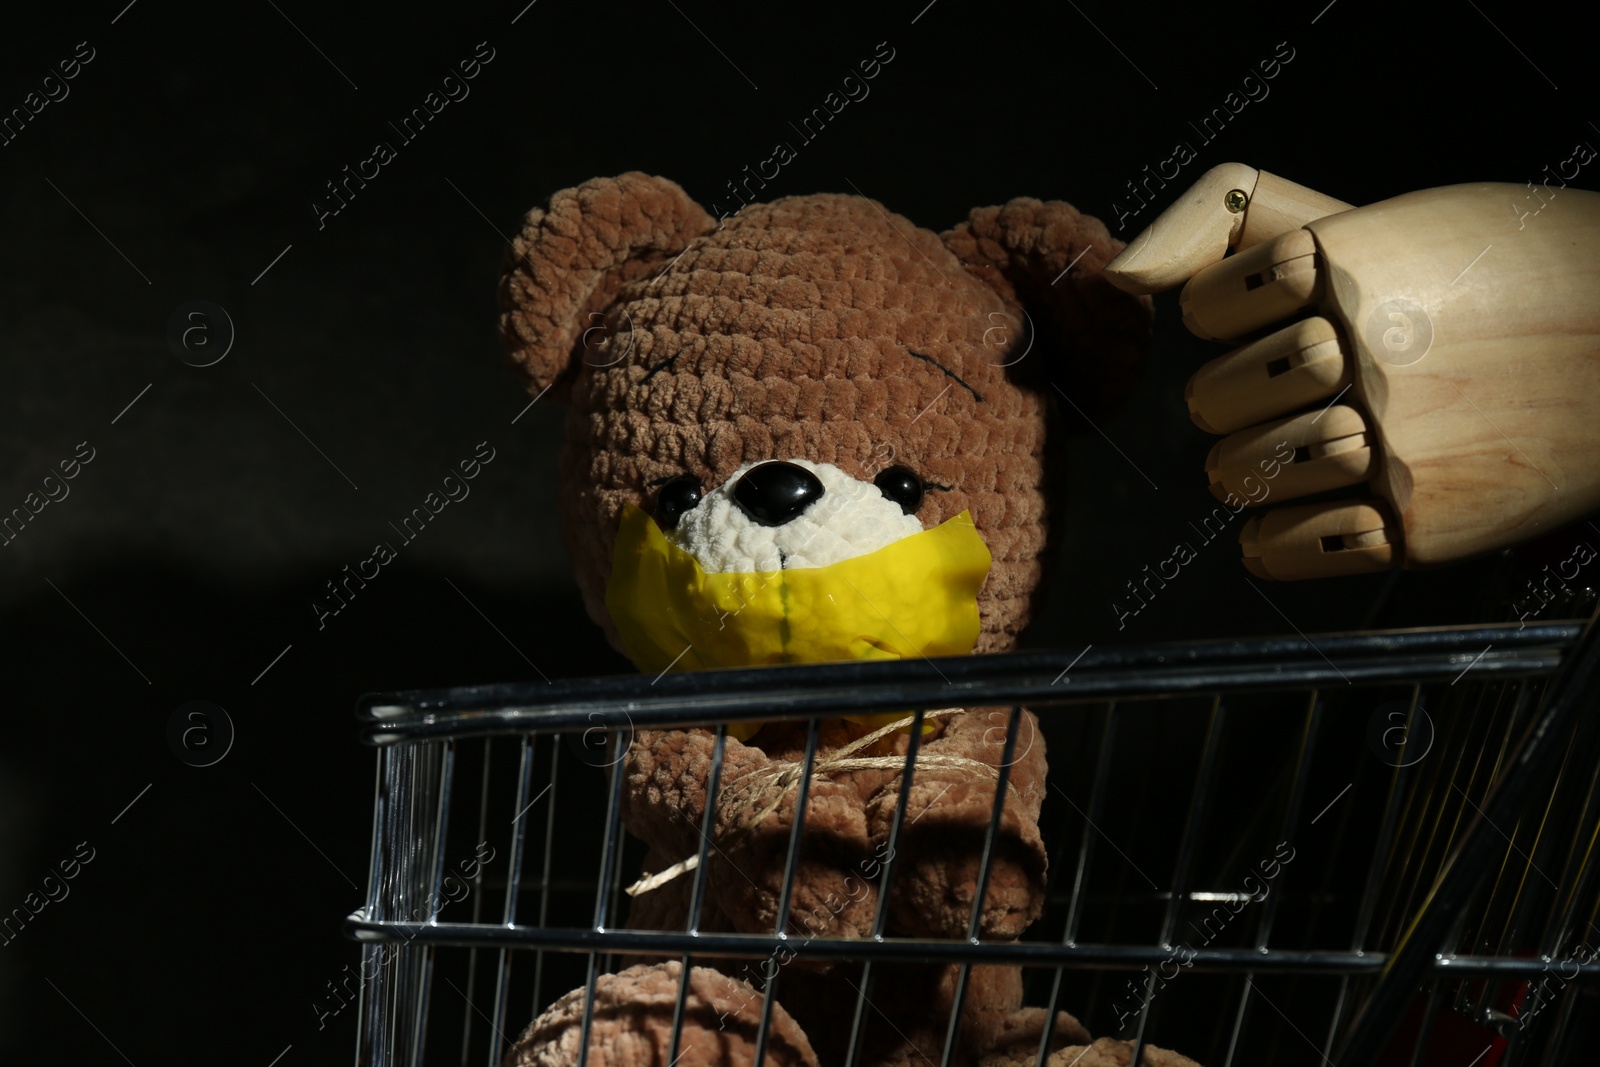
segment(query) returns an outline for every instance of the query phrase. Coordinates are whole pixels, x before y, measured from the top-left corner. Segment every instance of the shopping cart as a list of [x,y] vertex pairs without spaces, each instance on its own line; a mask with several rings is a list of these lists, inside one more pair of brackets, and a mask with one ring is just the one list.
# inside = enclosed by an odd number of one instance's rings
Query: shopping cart
[[[854,1062],[875,964],[917,960],[962,965],[1005,963],[1023,966],[1029,1003],[1071,1011],[1096,1035],[1164,1046],[1206,1064],[1449,1064],[1478,1067],[1595,1062],[1593,1009],[1600,901],[1594,849],[1600,824],[1600,643],[1590,623],[1549,622],[1020,653],[984,657],[752,669],[381,694],[361,701],[365,740],[379,748],[371,859],[365,907],[348,918],[346,932],[363,944],[357,1064],[496,1063],[522,1028],[557,997],[614,969],[619,956],[678,959],[770,957],[782,947],[848,969],[860,991],[849,1057]],[[1028,738],[1021,706],[1037,712],[1052,778],[1041,827],[1051,848],[1047,911],[1021,941],[813,938],[622,930],[622,885],[637,874],[643,849],[619,828],[620,760],[633,730],[754,721],[792,719],[816,721],[843,711],[924,711],[952,706],[1008,708],[1005,764]],[[765,1049],[778,977],[766,987],[758,1049]],[[787,901],[799,842],[790,840],[783,898]],[[987,881],[997,806],[979,878]]]

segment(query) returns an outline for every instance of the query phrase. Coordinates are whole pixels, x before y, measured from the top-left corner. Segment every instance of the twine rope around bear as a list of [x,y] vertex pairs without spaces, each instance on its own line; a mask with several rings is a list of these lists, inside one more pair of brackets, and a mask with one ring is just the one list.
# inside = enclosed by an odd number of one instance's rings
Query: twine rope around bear
[[[775,761],[772,766],[747,776],[726,790],[745,794],[732,806],[742,814],[730,831],[710,843],[720,848],[734,846],[780,806],[801,775],[803,761]],[[913,724],[915,716],[907,716],[875,730],[815,761],[812,770],[813,782],[829,774],[875,769],[892,770],[904,767],[906,762],[902,756],[856,757],[856,753]],[[699,857],[696,853],[660,871],[642,878],[624,890],[631,897],[653,890],[699,867]],[[998,778],[997,768],[966,756],[919,752],[914,764],[932,767],[956,767],[983,772],[992,778]],[[963,708],[947,708],[924,712],[924,721],[955,714],[967,710]],[[1015,793],[1015,787],[1008,782],[1008,792]]]

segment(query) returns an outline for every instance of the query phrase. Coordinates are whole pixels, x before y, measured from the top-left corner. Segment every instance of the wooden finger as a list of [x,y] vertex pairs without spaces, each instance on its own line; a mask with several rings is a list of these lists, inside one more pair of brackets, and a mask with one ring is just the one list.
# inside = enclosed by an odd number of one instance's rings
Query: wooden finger
[[1213,167],[1128,244],[1127,248],[1104,269],[1105,278],[1130,293],[1147,294],[1173,288],[1233,251],[1245,249],[1298,229],[1314,220],[1349,210],[1353,206],[1269,173],[1236,162]]
[[1288,500],[1364,482],[1376,473],[1377,454],[1364,417],[1355,408],[1337,404],[1320,412],[1312,412],[1237,432],[1216,443],[1205,464],[1212,494],[1226,503],[1230,496],[1256,506],[1272,501]]
[[1256,577],[1277,580],[1294,580],[1380,572],[1399,566],[1402,556],[1401,533],[1387,505],[1377,498],[1273,508],[1250,519],[1240,533],[1244,566]]
[[1126,248],[1104,268],[1103,275],[1122,290],[1139,295],[1163,291],[1183,283],[1204,268],[1220,261],[1238,242],[1245,224],[1245,207],[1261,172],[1242,164],[1230,163],[1213,167],[1128,244]]
[[1302,228],[1239,253],[1200,271],[1185,285],[1179,299],[1185,325],[1198,336],[1224,340],[1238,338],[1288,318],[1320,301],[1323,294],[1323,279],[1314,238]]
[[1184,394],[1193,422],[1207,433],[1226,434],[1279,416],[1336,395],[1351,383],[1351,362],[1333,322],[1316,315],[1209,362],[1190,378]]

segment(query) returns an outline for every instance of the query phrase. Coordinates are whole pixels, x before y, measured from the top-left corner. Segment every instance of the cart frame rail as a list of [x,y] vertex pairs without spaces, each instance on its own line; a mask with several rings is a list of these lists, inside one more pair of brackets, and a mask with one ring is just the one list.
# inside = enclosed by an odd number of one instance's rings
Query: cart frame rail
[[[585,954],[587,993],[580,1057],[585,1057],[600,962],[624,953],[684,961],[672,1050],[675,1057],[692,958],[764,958],[780,952],[864,965],[854,1032],[862,1027],[874,961],[959,964],[963,991],[971,965],[996,962],[1054,971],[1049,1010],[1060,1006],[1064,973],[1134,971],[1146,975],[1133,1041],[1136,1060],[1154,1024],[1155,968],[1171,958],[1183,908],[1218,896],[1196,889],[1196,856],[1232,703],[1249,695],[1305,693],[1281,707],[1300,726],[1280,825],[1286,834],[1305,811],[1305,788],[1334,695],[1374,687],[1409,687],[1400,736],[1425,720],[1424,693],[1452,702],[1436,733],[1443,750],[1429,769],[1401,751],[1386,769],[1385,792],[1346,949],[1271,945],[1281,895],[1263,898],[1252,944],[1188,949],[1185,970],[1244,980],[1221,1063],[1234,1061],[1261,975],[1335,978],[1339,982],[1323,1042],[1300,1036],[1341,1067],[1378,1062],[1419,987],[1429,990],[1409,1056],[1422,1064],[1440,1012],[1453,1011],[1494,1033],[1492,1064],[1563,1061],[1578,990],[1600,976],[1600,961],[1573,955],[1573,938],[1600,913],[1600,882],[1592,856],[1600,828],[1600,645],[1591,624],[1568,621],[1194,642],[955,658],[763,668],[370,694],[359,703],[363,740],[379,751],[367,905],[346,919],[346,934],[364,945],[357,1065],[423,1063],[437,953],[467,950],[463,1063],[483,1044],[493,1065],[504,1052],[509,1009],[512,960],[534,956],[533,1011],[547,1006],[541,988],[546,953]],[[819,721],[842,712],[903,712],[915,718],[890,849],[901,831],[923,714],[936,708],[1010,708],[1006,747],[978,885],[985,885],[1022,707],[1050,729],[1053,717],[1104,706],[1095,773],[1082,809],[1061,791],[1086,827],[1051,884],[1071,883],[1060,937],[1003,942],[968,940],[885,937],[884,890],[874,937],[858,939],[623,929],[614,919],[623,871],[619,766],[635,730],[704,727],[718,732],[709,793],[714,798],[728,723],[787,719],[810,722],[807,772],[815,757]],[[1146,702],[1210,699],[1210,711],[1187,808],[1174,814],[1178,843],[1158,937],[1137,943],[1081,939],[1096,838],[1105,815],[1117,717]],[[549,923],[557,826],[554,800],[546,807],[542,876],[524,883],[523,868],[540,834],[522,814],[535,804],[536,741],[556,734],[581,738],[584,752],[605,738],[606,808],[592,924]],[[486,834],[492,742],[514,737],[519,753],[507,875],[496,885],[476,876],[472,922],[441,919],[447,843],[463,777],[457,745],[483,747],[477,826]],[[477,991],[480,952],[494,955],[493,995]],[[699,914],[709,838],[703,832],[691,914]],[[759,1047],[765,1047],[777,981],[766,982]],[[791,834],[782,898],[791,891],[801,835]],[[555,787],[563,750],[553,742],[546,791]],[[503,892],[499,921],[485,921],[486,897]],[[952,1018],[942,1060],[956,1056],[956,1018]],[[474,1034],[473,1012],[487,1021],[496,1039]],[[537,891],[537,919],[518,913]],[[1527,1024],[1557,1003],[1550,1025]],[[1523,991],[1512,1005],[1501,996],[1509,983]],[[1551,965],[1559,960],[1561,981],[1550,991]],[[799,779],[802,812],[809,772]]]

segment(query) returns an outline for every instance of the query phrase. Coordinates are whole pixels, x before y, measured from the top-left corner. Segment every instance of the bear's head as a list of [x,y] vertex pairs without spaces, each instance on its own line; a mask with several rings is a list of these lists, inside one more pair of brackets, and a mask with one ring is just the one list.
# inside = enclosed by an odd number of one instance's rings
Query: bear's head
[[[618,617],[619,596],[660,596],[660,584],[694,574],[756,576],[840,567],[855,559],[857,582],[873,576],[890,599],[942,584],[977,601],[963,652],[1011,649],[1035,606],[1057,510],[1051,504],[1048,444],[1130,390],[1149,334],[1150,304],[1112,289],[1099,272],[1121,248],[1100,223],[1061,202],[1021,198],[983,209],[939,236],[863,197],[825,194],[754,203],[716,221],[673,182],[637,172],[585,182],[531,212],[507,256],[501,288],[503,340],[533,393],[570,403],[559,473],[564,531],[588,612],[644,670],[664,667]],[[870,598],[862,612],[878,612],[897,633],[923,611],[915,602],[897,611]],[[896,655],[953,650],[925,636],[904,633]],[[655,566],[657,587],[641,593],[640,558]],[[762,591],[748,581],[730,593],[742,604]],[[679,666],[733,665],[693,655]],[[628,561],[629,577],[613,576],[618,559]]]

